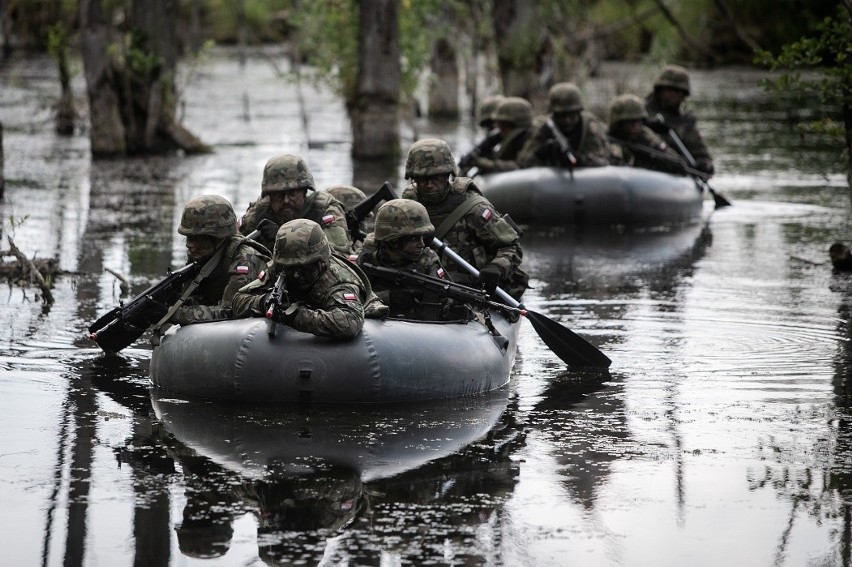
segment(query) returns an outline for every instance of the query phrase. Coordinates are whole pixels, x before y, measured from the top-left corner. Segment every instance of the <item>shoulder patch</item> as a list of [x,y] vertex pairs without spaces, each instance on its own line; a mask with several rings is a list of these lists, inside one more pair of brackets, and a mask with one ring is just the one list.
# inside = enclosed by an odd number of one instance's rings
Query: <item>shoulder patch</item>
[[483,220],[487,222],[488,221],[492,218],[493,214],[491,210],[487,208],[485,209],[484,209],[480,215]]
[[356,301],[358,298],[356,294],[351,292],[345,292],[343,295],[343,299],[347,301]]
[[235,270],[236,275],[237,274],[242,275],[248,274],[250,270],[248,265],[238,265]]
[[266,270],[263,270],[258,274],[257,279],[258,280],[265,283],[267,272]]
[[446,274],[443,268],[439,268],[436,273],[437,277],[441,279],[444,279],[446,276]]
[[324,215],[321,220],[322,220],[322,223],[326,225],[330,224],[335,221],[336,218],[334,214],[329,213],[329,214]]

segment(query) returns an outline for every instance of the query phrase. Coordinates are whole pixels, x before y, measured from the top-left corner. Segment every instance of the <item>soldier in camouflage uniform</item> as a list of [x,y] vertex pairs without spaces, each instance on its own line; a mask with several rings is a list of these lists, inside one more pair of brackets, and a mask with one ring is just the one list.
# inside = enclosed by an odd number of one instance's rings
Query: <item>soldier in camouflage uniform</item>
[[[684,100],[690,93],[690,81],[687,69],[674,65],[667,65],[662,71],[654,83],[654,89],[646,98],[645,104],[650,120],[649,124],[676,150],[677,146],[669,133],[669,127],[673,129],[695,161],[694,167],[712,177],[714,171],[714,165],[712,157],[697,126],[697,120],[690,110],[684,107]],[[662,119],[662,123],[656,123],[658,114]]]
[[344,205],[327,192],[317,192],[313,177],[302,157],[290,154],[280,154],[269,159],[264,168],[260,199],[250,204],[240,223],[240,231],[245,235],[256,229],[264,218],[275,224],[264,229],[259,241],[270,249],[273,247],[277,228],[284,223],[299,218],[305,218],[320,224],[334,250],[347,256],[351,251],[352,244],[345,217]]
[[494,115],[498,106],[504,97],[501,95],[492,95],[483,99],[477,111],[478,121],[479,125],[484,131],[485,137],[469,152],[463,156],[459,161],[459,165],[460,175],[467,175],[470,170],[474,167],[474,160],[476,157],[493,158],[502,137],[496,126],[494,119]]
[[[549,92],[548,115],[537,117],[533,125],[531,136],[518,156],[518,163],[521,168],[544,166],[567,168],[578,167],[595,167],[609,165],[611,157],[609,144],[606,133],[606,125],[596,116],[585,109],[579,88],[572,83],[562,82],[554,85]],[[574,162],[562,149],[553,130],[554,125],[566,139]]]
[[[366,194],[356,187],[349,185],[334,185],[325,190],[336,199],[341,202],[347,212],[367,198]],[[364,234],[368,234],[374,229],[374,216],[371,211],[360,223],[361,230]],[[360,242],[353,242],[353,251],[356,252],[360,247]]]
[[529,101],[521,97],[505,97],[500,101],[494,114],[494,121],[499,131],[499,147],[489,156],[478,153],[471,157],[471,165],[477,167],[479,174],[483,174],[515,170],[519,168],[517,160],[519,154],[530,136],[533,116],[533,109]]
[[[378,266],[404,271],[411,271],[441,279],[449,279],[437,254],[425,244],[424,239],[431,236],[435,229],[429,219],[428,213],[422,204],[410,199],[393,199],[383,204],[377,211],[375,232],[367,236],[360,254],[353,259],[359,264],[368,263]],[[412,294],[407,290],[398,290],[386,285],[382,282],[372,282],[374,291],[383,302],[389,306],[392,315],[419,318],[416,305],[410,299]]]
[[424,205],[433,224],[437,226],[435,235],[480,272],[478,280],[447,257],[440,258],[455,282],[481,287],[492,293],[496,284],[518,299],[527,288],[528,276],[520,267],[522,256],[519,235],[509,222],[495,210],[469,177],[456,177],[458,170],[448,144],[441,139],[425,139],[413,143],[406,159],[405,176],[413,181],[403,192],[403,198],[414,199]]
[[236,291],[253,280],[264,269],[269,258],[269,251],[258,243],[237,236],[236,216],[230,203],[220,196],[206,195],[192,200],[185,206],[178,229],[179,234],[186,236],[187,259],[202,266],[218,255],[218,262],[208,276],[204,278],[173,315],[169,322],[182,325],[202,321],[224,319],[231,316],[231,301]]
[[274,320],[300,331],[330,338],[351,339],[360,333],[365,317],[380,317],[387,314],[387,307],[383,305],[372,291],[369,279],[353,264],[332,252],[324,231],[316,222],[306,219],[296,219],[282,225],[276,235],[272,261],[259,277],[236,293],[231,306],[236,317],[264,316],[270,294],[281,271],[286,274],[287,292],[290,304],[282,313],[276,313]]
[[625,94],[614,98],[609,109],[609,134],[612,141],[612,164],[617,165],[625,165],[679,174],[685,173],[685,164],[677,153],[643,123],[647,116],[643,101],[637,95]]

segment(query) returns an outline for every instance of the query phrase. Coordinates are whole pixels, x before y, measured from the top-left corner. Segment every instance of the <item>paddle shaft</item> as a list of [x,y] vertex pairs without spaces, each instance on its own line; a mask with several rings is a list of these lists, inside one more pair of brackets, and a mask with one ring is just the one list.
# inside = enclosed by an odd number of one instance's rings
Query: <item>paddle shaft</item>
[[[520,309],[530,322],[542,341],[565,363],[590,367],[608,368],[612,361],[596,347],[566,327],[540,313],[527,309],[519,302],[498,286],[495,291],[499,298],[512,307]],[[469,273],[475,277],[479,277],[479,271],[436,237],[432,237],[431,246],[441,253],[445,254]]]

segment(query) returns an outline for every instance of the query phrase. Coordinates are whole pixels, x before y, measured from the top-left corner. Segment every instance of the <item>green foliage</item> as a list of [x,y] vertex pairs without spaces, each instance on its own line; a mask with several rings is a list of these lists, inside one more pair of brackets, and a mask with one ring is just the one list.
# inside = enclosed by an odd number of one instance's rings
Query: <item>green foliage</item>
[[306,1],[306,7],[294,8],[295,0],[205,0],[205,9],[210,30],[211,36],[218,41],[233,41],[241,35],[241,31],[249,32],[250,36],[248,40],[253,43],[258,43],[269,40],[280,41],[284,38],[284,33],[288,25],[286,21],[291,16],[291,12],[297,14],[312,3]]
[[805,37],[783,46],[779,54],[775,55],[765,50],[759,50],[756,55],[755,63],[767,66],[772,70],[787,71],[775,78],[763,80],[763,87],[779,96],[792,97],[794,101],[812,106],[826,105],[834,110],[836,115],[852,110],[852,13],[838,7],[838,17],[824,19],[816,28],[815,35]]

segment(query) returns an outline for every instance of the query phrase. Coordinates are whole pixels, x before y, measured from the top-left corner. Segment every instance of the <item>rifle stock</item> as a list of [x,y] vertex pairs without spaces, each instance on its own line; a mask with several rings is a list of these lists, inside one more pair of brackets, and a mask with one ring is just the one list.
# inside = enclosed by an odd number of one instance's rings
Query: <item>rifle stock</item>
[[346,219],[348,230],[353,241],[362,241],[367,236],[361,229],[361,223],[375,208],[382,200],[388,201],[397,198],[393,191],[391,183],[387,180],[375,194],[368,197],[356,205],[346,212]]

